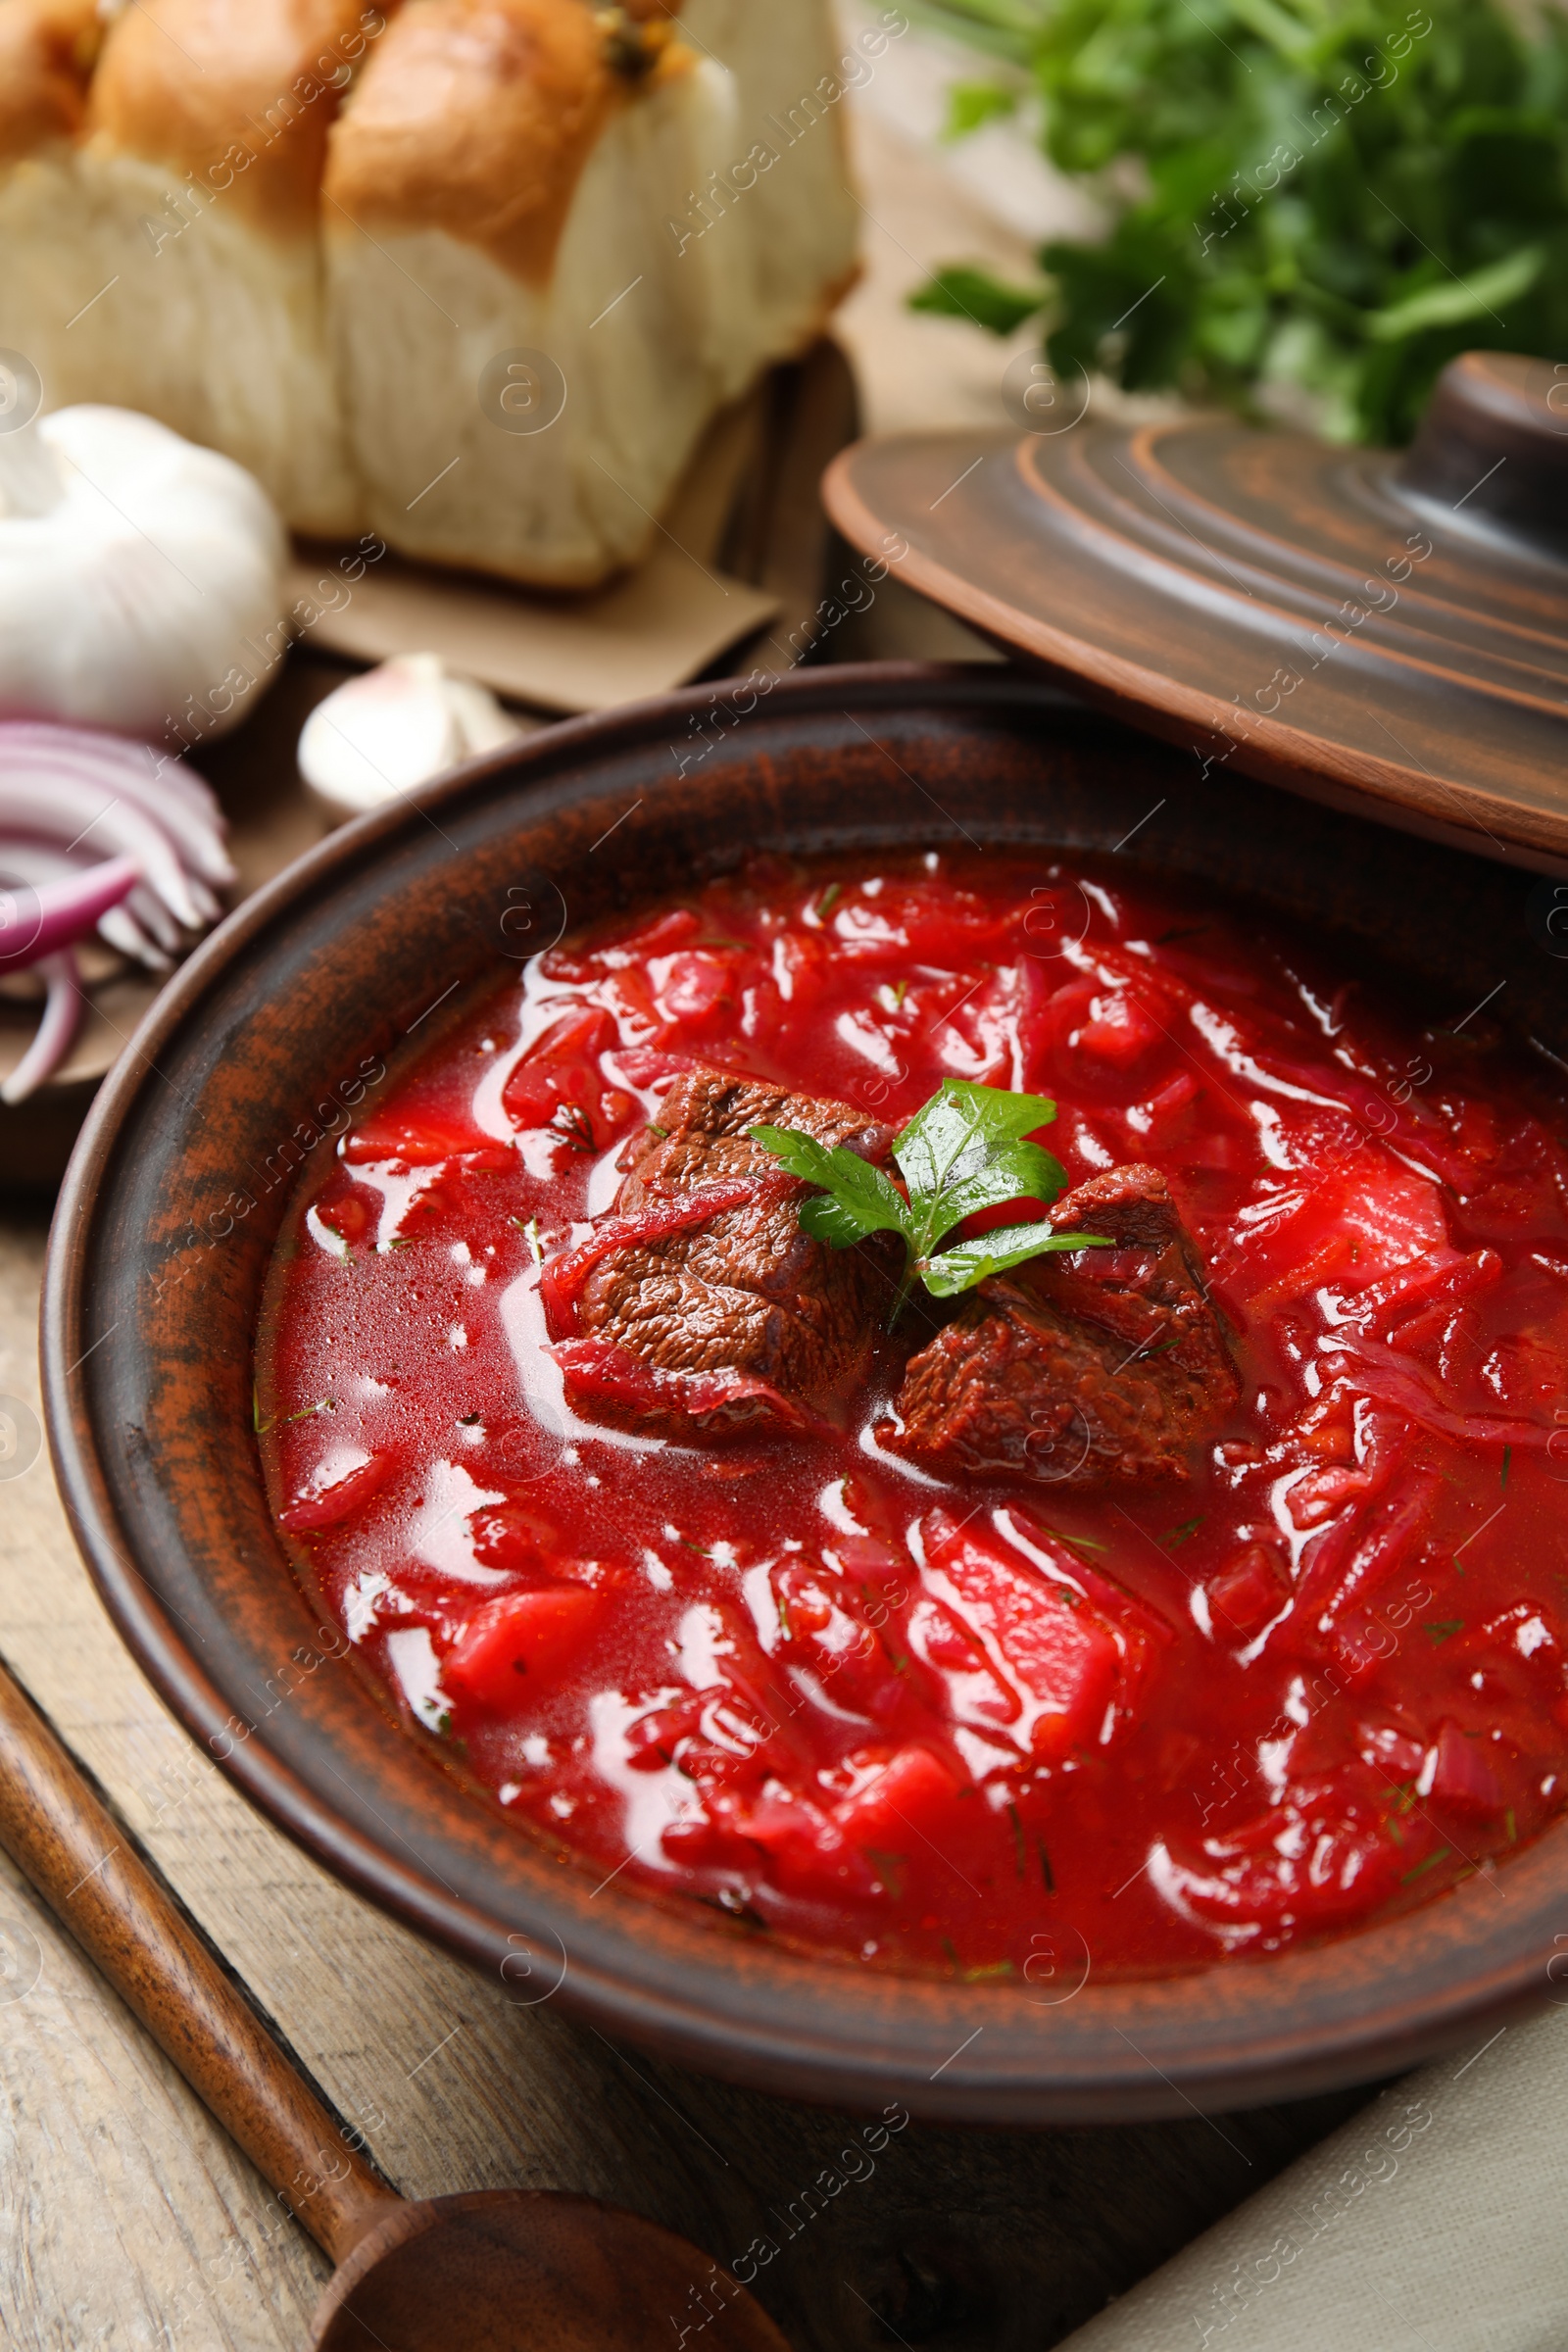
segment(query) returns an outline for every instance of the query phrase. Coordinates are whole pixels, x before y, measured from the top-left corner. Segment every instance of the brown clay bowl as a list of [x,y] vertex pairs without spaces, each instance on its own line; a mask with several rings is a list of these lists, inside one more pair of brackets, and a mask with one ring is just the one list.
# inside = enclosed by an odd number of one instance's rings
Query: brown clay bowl
[[345,1882],[528,2001],[550,1995],[601,2028],[733,2080],[808,2098],[1008,2125],[1126,2119],[1263,2101],[1391,2072],[1550,1995],[1554,1936],[1568,1930],[1568,1820],[1507,1865],[1396,1921],[1315,1948],[1152,1981],[968,1984],[877,1973],[782,1948],[710,1910],[559,1864],[400,1726],[356,1665],[330,1660],[270,1526],[252,1428],[252,1338],[270,1252],[300,1163],[317,1166],[363,1056],[416,1052],[453,1009],[564,926],[721,868],[752,849],[1015,841],[1112,851],[1133,829],[1143,864],[1255,895],[1260,918],[1335,927],[1393,960],[1436,1018],[1454,1018],[1504,983],[1511,1021],[1568,1057],[1568,1003],[1529,875],[1388,832],[1241,778],[1201,780],[1197,762],[997,668],[891,666],[799,672],[764,694],[705,688],[556,729],[333,836],[243,905],[177,974],[100,1094],[68,1173],[52,1244],[44,1320],[47,1403],[57,1469],[78,1539],[123,1639],[193,1736],[252,1799]]

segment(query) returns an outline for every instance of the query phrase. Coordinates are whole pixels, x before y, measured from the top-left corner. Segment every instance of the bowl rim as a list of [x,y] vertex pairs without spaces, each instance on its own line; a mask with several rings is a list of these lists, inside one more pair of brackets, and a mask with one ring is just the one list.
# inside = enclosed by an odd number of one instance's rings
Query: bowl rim
[[[703,1958],[723,1969],[722,1928],[694,1925],[691,1984],[640,1984],[591,1958],[561,1988],[564,2009],[678,2062],[762,2089],[863,2109],[893,2098],[937,2121],[1000,2124],[1112,2122],[1254,2104],[1387,2075],[1554,1998],[1552,1904],[1561,1905],[1567,1816],[1509,1865],[1508,1887],[1534,1891],[1506,1934],[1480,1907],[1475,1880],[1399,1918],[1284,1954],[1097,1985],[1081,2017],[1105,2007],[1120,2052],[1101,2033],[1092,2062],[1073,2061],[1073,2034],[1044,2037],[1035,2064],[961,2057],[961,2046],[930,2076],[914,2018],[931,2012],[930,1982],[776,1945],[754,1973],[762,1988],[745,2013],[705,1996]],[[118,1140],[151,1080],[161,1044],[215,1000],[224,974],[257,939],[340,871],[369,864],[429,814],[511,776],[519,795],[545,777],[658,739],[736,684],[722,680],[542,729],[332,833],[237,907],[176,971],[99,1091],[70,1162],[50,1235],[40,1321],[44,1404],[56,1476],[76,1544],[122,1641],[178,1721],[258,1808],[340,1881],[417,1933],[488,1974],[507,1947],[508,1924],[377,1842],[257,1735],[217,1753],[228,1706],[133,1556],[117,1512],[85,1388],[84,1263]],[[774,680],[767,712],[817,718],[852,707],[1071,713],[1088,726],[1122,731],[1054,685],[989,662],[821,664]],[[1405,1961],[1432,1936],[1432,1920],[1464,1914],[1464,1966],[1416,1996],[1404,1986]],[[1380,1995],[1328,2029],[1312,2017],[1312,1994],[1349,1951],[1370,1971]],[[943,1983],[955,2020],[1003,2011],[1038,2034],[1042,2004],[1008,1988]],[[1220,1979],[1239,1994],[1233,2024],[1209,2020],[1190,2051],[1182,2037],[1182,1986]],[[850,1992],[871,1979],[884,2005],[884,2031],[871,2037]],[[803,2025],[802,1983],[820,2004],[814,2026]],[[1138,2046],[1144,2021],[1164,2064]],[[835,1984],[848,2022],[832,2030]]]

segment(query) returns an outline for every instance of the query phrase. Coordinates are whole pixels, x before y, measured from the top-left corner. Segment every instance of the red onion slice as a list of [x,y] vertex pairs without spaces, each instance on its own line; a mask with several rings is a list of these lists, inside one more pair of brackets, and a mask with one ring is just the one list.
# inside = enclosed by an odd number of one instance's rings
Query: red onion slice
[[117,852],[136,858],[143,875],[172,914],[190,931],[202,929],[201,918],[190,895],[186,877],[168,833],[128,801],[106,797],[97,786],[84,786],[60,773],[47,777],[37,768],[21,777],[0,767],[0,834],[14,830],[51,838],[70,828],[65,837],[73,848],[92,835],[91,848],[99,856]]
[[[87,868],[60,849],[18,837],[0,839],[0,888],[5,882],[28,884],[35,888],[79,876]],[[128,902],[123,901],[101,916],[97,930],[105,942],[122,954],[154,969],[170,969],[170,959],[134,919]]]
[[34,966],[45,980],[46,1000],[38,1033],[0,1096],[7,1103],[20,1102],[58,1069],[70,1050],[80,1018],[80,983],[70,946],[96,926],[106,943],[153,969],[168,969],[191,934],[204,930],[222,913],[218,892],[236,878],[225,849],[223,817],[207,784],[189,768],[161,758],[150,746],[98,730],[21,719],[0,721],[0,972]]
[[0,774],[40,772],[102,790],[111,798],[130,801],[169,834],[190,870],[222,887],[234,881],[234,870],[223,847],[223,821],[215,798],[205,781],[184,765],[128,739],[30,720],[0,721]]
[[91,930],[105,912],[124,899],[140,879],[140,867],[134,858],[122,857],[107,860],[71,879],[63,879],[35,888],[24,882],[9,885],[0,880],[0,971],[41,961]]
[[58,1069],[69,1054],[78,1028],[83,1001],[74,955],[69,947],[40,960],[37,969],[46,982],[45,1007],[37,1029],[23,1059],[0,1088],[0,1102],[14,1106],[26,1099]]

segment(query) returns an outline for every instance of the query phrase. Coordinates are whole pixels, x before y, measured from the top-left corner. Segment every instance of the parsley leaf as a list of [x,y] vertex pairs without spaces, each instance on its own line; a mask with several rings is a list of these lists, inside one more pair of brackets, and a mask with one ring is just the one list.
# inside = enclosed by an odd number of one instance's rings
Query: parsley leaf
[[915,1224],[909,1235],[917,1256],[928,1256],[946,1233],[967,1215],[1025,1197],[1050,1202],[1065,1188],[1065,1172],[1052,1154],[1023,1138],[1055,1118],[1055,1103],[1048,1098],[1019,1094],[963,1081],[947,1080],[894,1140],[893,1154],[908,1185]]
[[888,1175],[844,1147],[828,1148],[799,1130],[758,1125],[748,1135],[776,1156],[789,1173],[822,1190],[800,1205],[800,1226],[814,1238],[843,1249],[878,1232],[896,1232],[906,1243],[906,1270],[892,1317],[895,1321],[917,1277],[934,1297],[953,1297],[993,1275],[1047,1251],[1107,1245],[1103,1236],[1057,1233],[1044,1221],[1008,1226],[942,1251],[938,1245],[965,1219],[978,1211],[1028,1199],[1050,1203],[1067,1181],[1060,1163],[1028,1136],[1055,1118],[1052,1100],[959,1080],[947,1080],[893,1141],[893,1156],[907,1189],[906,1199]]
[[1005,1271],[1037,1255],[1057,1250],[1107,1246],[1106,1237],[1084,1234],[1059,1234],[1040,1222],[996,1229],[919,1262],[918,1270],[927,1290],[936,1298],[953,1297],[990,1277]]
[[906,1234],[906,1205],[888,1176],[843,1146],[827,1148],[803,1131],[760,1125],[748,1129],[749,1136],[775,1155],[790,1175],[824,1188],[822,1195],[801,1204],[800,1223],[808,1234],[839,1249],[883,1230]]
[[909,308],[942,316],[963,316],[984,329],[1003,337],[1011,333],[1021,322],[1040,312],[1050,297],[1045,287],[1015,287],[1004,282],[982,268],[954,264],[939,270],[929,282],[909,298]]
[[1014,288],[961,264],[942,270],[913,302],[1003,334],[1043,310],[1049,362],[1068,387],[1099,366],[1130,392],[1169,387],[1255,415],[1287,390],[1332,439],[1407,441],[1442,365],[1460,351],[1483,347],[1552,356],[1568,347],[1568,26],[1558,9],[1522,10],[1500,0],[918,0],[918,15],[996,62],[985,80],[955,92],[949,133],[960,136],[1033,93],[1050,159],[1096,196],[1105,221],[1092,241],[1060,237],[1040,250],[1038,278]]

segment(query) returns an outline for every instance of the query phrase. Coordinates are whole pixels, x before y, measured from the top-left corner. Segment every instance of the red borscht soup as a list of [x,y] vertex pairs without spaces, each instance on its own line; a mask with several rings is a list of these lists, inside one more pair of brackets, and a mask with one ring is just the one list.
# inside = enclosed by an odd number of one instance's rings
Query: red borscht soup
[[[1484,1013],[1425,1028],[1373,984],[1322,969],[1264,919],[1115,870],[1002,854],[790,864],[774,858],[548,951],[409,1064],[309,1185],[278,1247],[260,1336],[257,1419],[274,1511],[301,1570],[400,1711],[520,1823],[598,1875],[708,1901],[757,1929],[875,1964],[1021,1979],[1039,1952],[1100,1974],[1179,1968],[1338,1934],[1492,1869],[1560,1809],[1568,1753],[1568,1133],[1552,1073],[1505,1054]],[[965,1194],[967,1159],[893,1139],[938,1095],[926,1139],[989,1120],[991,1174]],[[855,1216],[912,1217],[925,1200],[921,1250]],[[938,1254],[973,1278],[934,1297]]]

